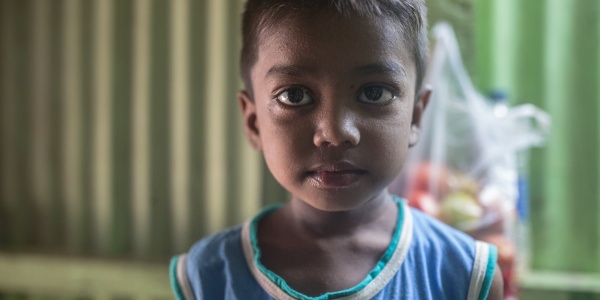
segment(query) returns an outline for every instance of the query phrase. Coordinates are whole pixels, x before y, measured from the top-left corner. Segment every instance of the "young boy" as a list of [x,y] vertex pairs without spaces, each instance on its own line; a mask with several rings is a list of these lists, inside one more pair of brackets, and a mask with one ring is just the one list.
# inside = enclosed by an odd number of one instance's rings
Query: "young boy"
[[245,224],[203,239],[194,245],[188,254],[175,257],[172,262],[172,284],[179,299],[485,299],[501,299],[502,282],[496,263],[495,248],[476,241],[408,207],[404,201],[388,193],[386,187],[401,170],[407,150],[417,142],[420,118],[431,93],[429,88],[421,86],[427,57],[426,10],[422,0],[248,0],[243,18],[242,75],[247,89],[239,93],[245,131],[251,145],[263,154],[269,169],[280,184],[291,193],[292,199],[285,205],[264,210]]

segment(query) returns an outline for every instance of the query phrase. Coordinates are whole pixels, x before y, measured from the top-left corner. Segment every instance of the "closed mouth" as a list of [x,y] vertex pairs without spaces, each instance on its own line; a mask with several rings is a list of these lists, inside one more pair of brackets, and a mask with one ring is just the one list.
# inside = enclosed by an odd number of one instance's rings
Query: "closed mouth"
[[320,164],[310,169],[309,173],[313,173],[324,172],[333,173],[356,172],[367,172],[361,169],[350,162],[342,161],[339,162],[327,163]]
[[317,188],[341,188],[350,186],[363,178],[367,173],[367,171],[359,168],[350,163],[344,162],[338,162],[340,163],[323,164],[316,167],[307,172],[306,175]]

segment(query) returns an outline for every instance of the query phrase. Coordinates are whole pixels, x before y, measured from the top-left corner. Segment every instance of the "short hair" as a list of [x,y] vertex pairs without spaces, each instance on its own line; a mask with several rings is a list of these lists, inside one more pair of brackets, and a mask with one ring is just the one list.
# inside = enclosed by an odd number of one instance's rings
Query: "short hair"
[[288,15],[299,12],[312,13],[324,10],[343,15],[355,15],[366,17],[384,16],[396,22],[402,32],[410,42],[409,47],[412,51],[417,73],[415,90],[419,89],[422,83],[425,72],[428,56],[427,15],[425,0],[247,0],[245,6],[242,22],[242,46],[240,66],[241,70],[241,75],[247,90],[252,96],[251,70],[258,58],[258,46],[260,34],[266,30],[273,28]]

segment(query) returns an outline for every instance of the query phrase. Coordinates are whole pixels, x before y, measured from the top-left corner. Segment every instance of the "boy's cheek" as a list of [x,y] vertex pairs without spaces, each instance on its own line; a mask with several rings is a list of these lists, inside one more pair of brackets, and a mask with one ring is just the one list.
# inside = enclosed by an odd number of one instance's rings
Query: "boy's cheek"
[[301,126],[292,126],[284,128],[280,126],[274,126],[273,130],[263,131],[262,139],[263,148],[269,148],[278,149],[279,153],[272,153],[281,156],[298,156],[304,153],[308,153],[312,144],[312,135],[307,132],[303,132],[297,127]]
[[264,110],[265,120],[277,126],[285,128],[298,126],[298,124],[305,124],[311,121],[310,107],[287,108],[273,100],[267,104]]
[[312,160],[310,149],[306,149],[306,145],[302,145],[301,143],[297,143],[292,139],[280,139],[276,140],[272,139],[262,143],[266,143],[263,149],[263,155],[269,169],[278,181],[287,181],[287,178],[294,178],[300,174],[305,172]]
[[262,134],[268,136],[268,140],[273,140],[288,139],[296,141],[300,139],[306,141],[306,137],[312,135],[313,128],[311,120],[299,113],[294,111],[275,111],[265,110],[258,117],[262,130]]

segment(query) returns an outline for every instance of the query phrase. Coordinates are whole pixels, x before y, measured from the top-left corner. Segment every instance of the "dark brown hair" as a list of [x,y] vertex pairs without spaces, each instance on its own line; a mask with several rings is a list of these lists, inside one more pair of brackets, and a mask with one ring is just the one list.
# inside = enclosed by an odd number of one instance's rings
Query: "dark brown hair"
[[427,22],[425,0],[247,0],[242,22],[242,34],[243,40],[241,56],[241,75],[247,90],[252,95],[250,72],[258,57],[258,46],[260,34],[266,30],[273,28],[280,21],[290,14],[305,13],[313,13],[319,11],[327,11],[347,16],[356,15],[363,17],[370,17],[383,16],[389,18],[400,30],[410,43],[409,46],[412,50],[417,72],[416,89],[420,88],[424,76],[428,53]]

